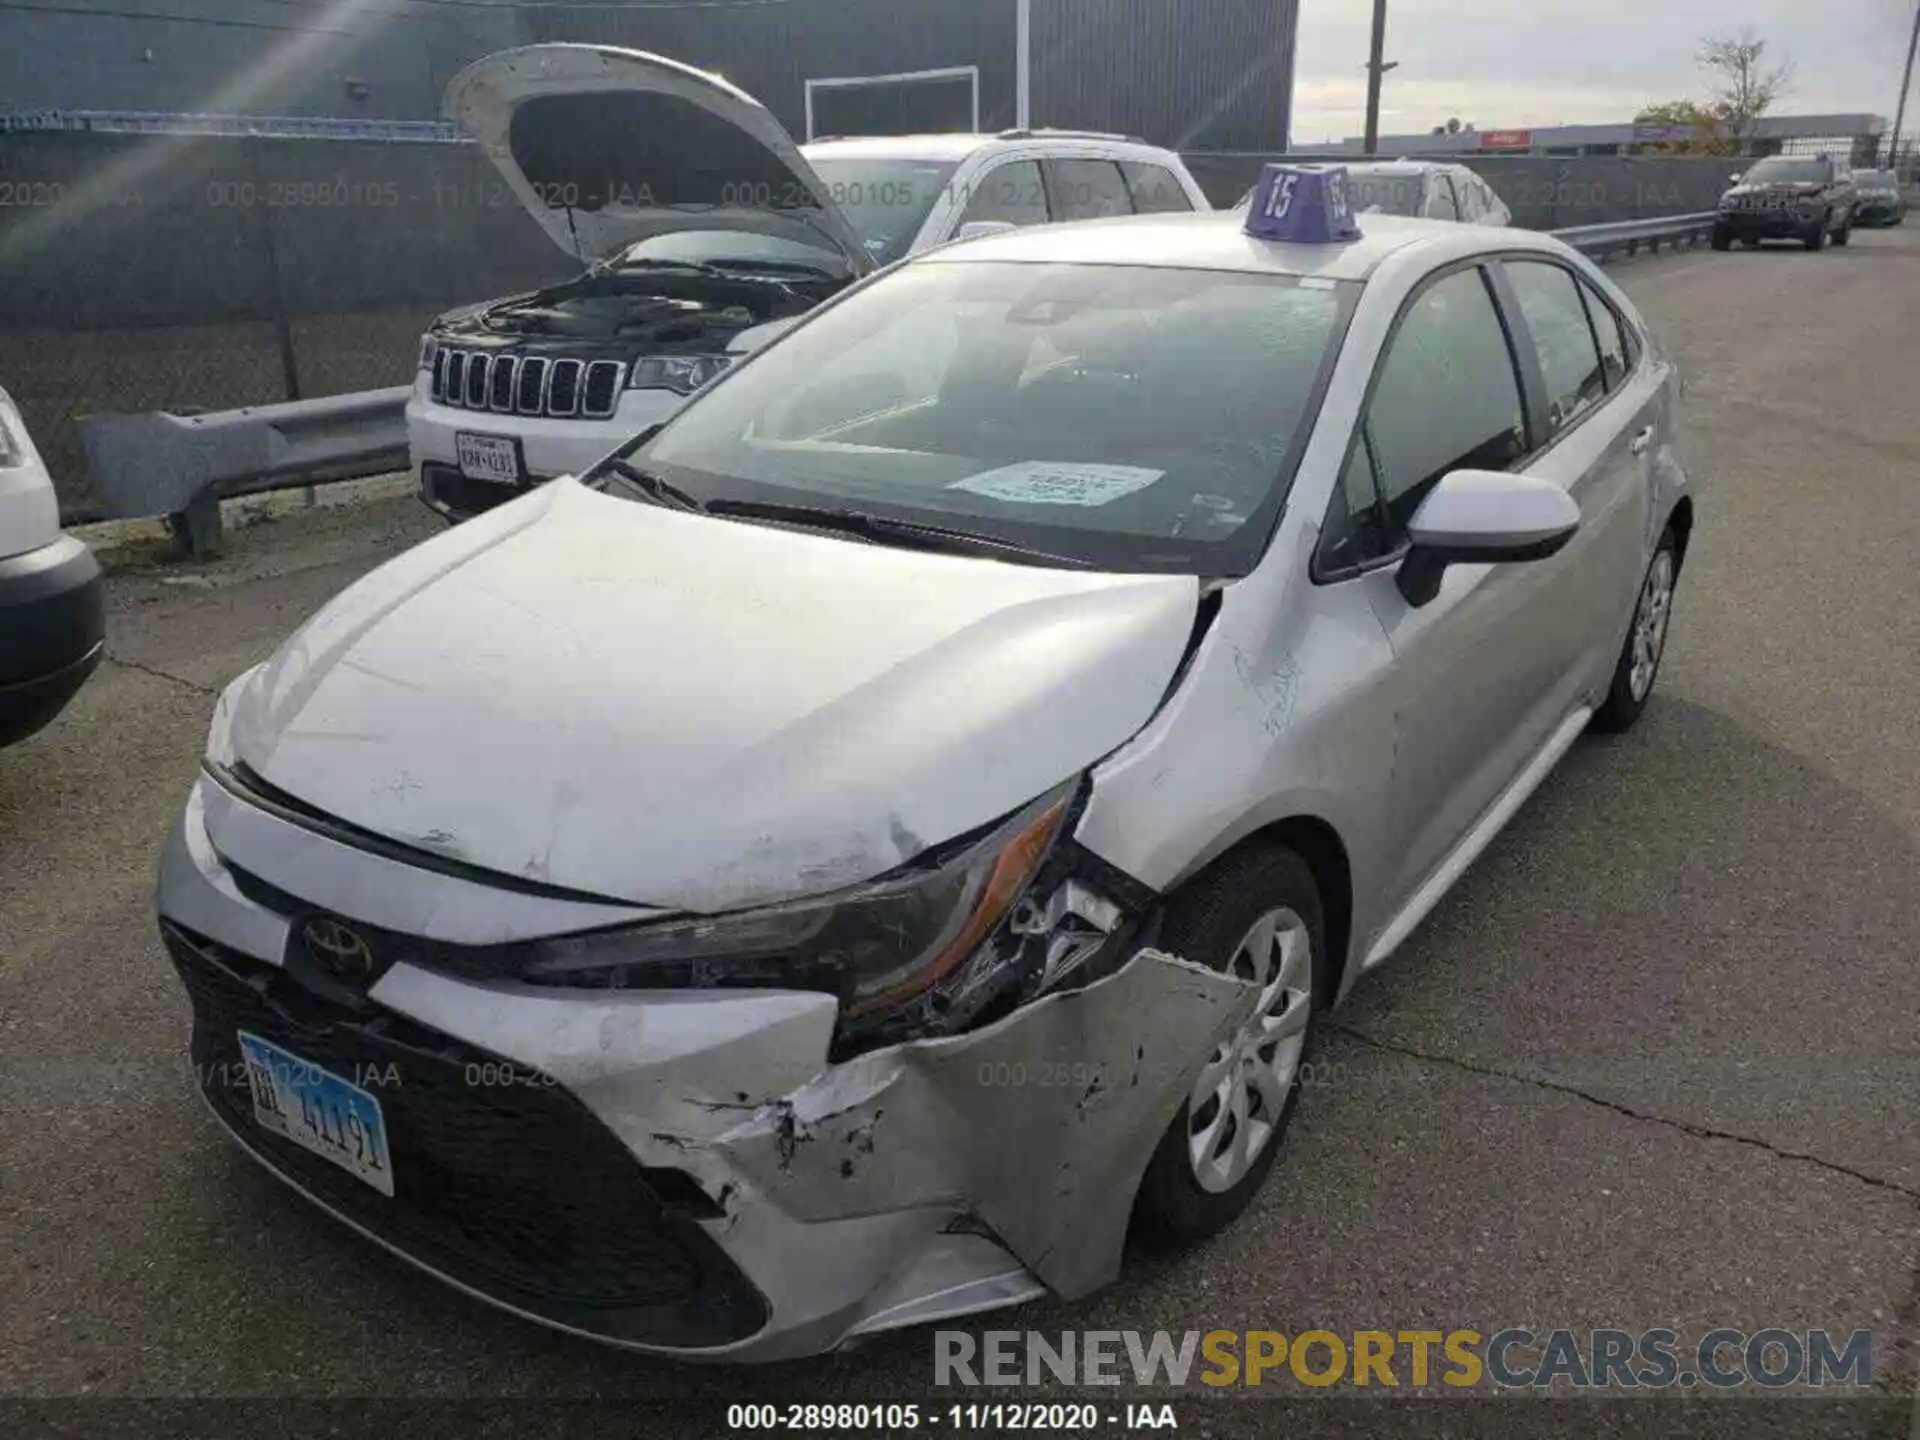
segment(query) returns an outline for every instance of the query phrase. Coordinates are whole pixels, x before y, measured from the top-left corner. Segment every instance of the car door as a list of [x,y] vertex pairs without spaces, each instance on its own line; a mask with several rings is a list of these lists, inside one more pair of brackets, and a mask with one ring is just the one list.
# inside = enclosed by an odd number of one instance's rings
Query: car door
[[1572,265],[1544,255],[1503,259],[1495,272],[1523,353],[1530,347],[1536,363],[1522,368],[1538,391],[1534,398],[1542,421],[1525,473],[1558,484],[1574,499],[1581,512],[1581,527],[1554,561],[1556,620],[1563,660],[1548,699],[1549,709],[1561,714],[1610,678],[1643,576],[1654,488],[1650,471],[1663,418],[1662,381],[1656,366],[1629,367],[1621,319]]
[[1455,469],[1517,469],[1530,450],[1531,426],[1519,366],[1485,267],[1475,262],[1430,276],[1405,304],[1382,353],[1315,563],[1317,580],[1362,586],[1395,652],[1383,695],[1397,718],[1396,752],[1390,784],[1394,834],[1384,868],[1391,899],[1383,914],[1399,909],[1538,749],[1550,730],[1542,701],[1562,663],[1541,622],[1554,605],[1554,563],[1450,566],[1433,601],[1415,608],[1402,597],[1393,576],[1407,548],[1407,522],[1440,478]]

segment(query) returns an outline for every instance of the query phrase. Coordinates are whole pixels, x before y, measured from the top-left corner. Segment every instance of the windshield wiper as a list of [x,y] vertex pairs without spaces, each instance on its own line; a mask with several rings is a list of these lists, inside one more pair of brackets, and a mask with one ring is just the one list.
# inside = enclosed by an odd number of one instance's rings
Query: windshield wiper
[[696,513],[708,513],[708,507],[688,492],[652,472],[642,469],[619,457],[611,457],[604,462],[604,468],[651,502],[669,508],[675,508]]
[[725,278],[728,272],[715,265],[695,260],[681,260],[652,257],[641,257],[607,262],[607,270],[614,273],[631,270],[677,270]]
[[938,552],[1007,555],[1067,568],[1091,569],[1089,562],[1079,558],[1041,551],[1012,541],[985,534],[885,516],[850,508],[831,508],[752,500],[719,498],[704,506],[706,512],[717,516],[790,523],[831,532],[849,534],[878,543],[901,542],[914,548]]

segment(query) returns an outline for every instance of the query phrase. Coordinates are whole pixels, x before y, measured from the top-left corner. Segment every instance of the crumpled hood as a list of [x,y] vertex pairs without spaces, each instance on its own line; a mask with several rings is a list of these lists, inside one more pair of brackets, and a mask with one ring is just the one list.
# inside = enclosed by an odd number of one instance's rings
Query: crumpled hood
[[881,876],[926,849],[1014,810],[1131,739],[1157,709],[1190,637],[1199,590],[1195,577],[1054,570],[888,548],[678,512],[610,497],[563,479],[412,550],[348,589],[302,628],[231,697],[231,753],[275,787],[351,825],[491,871],[639,904],[707,913],[816,894]]

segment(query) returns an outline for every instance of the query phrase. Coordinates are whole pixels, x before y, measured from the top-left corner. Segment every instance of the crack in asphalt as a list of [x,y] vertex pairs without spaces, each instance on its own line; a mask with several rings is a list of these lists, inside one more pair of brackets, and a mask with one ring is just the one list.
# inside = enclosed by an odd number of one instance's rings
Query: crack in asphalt
[[197,694],[217,698],[220,692],[217,688],[198,683],[143,663],[126,659],[109,652],[103,657],[107,663],[154,677],[185,688]]
[[[1757,1137],[1696,1124],[1641,1110],[1563,1082],[1451,1057],[1384,1040],[1332,1020],[1324,1022],[1327,1028],[1377,1050],[1488,1077],[1503,1079],[1573,1097],[1633,1119],[1658,1124],[1698,1138],[1724,1140],[1763,1150],[1779,1159],[1801,1161],[1920,1203],[1920,1190],[1806,1152],[1784,1149]],[[1920,1296],[1920,1275],[1916,1275],[1916,1294]]]

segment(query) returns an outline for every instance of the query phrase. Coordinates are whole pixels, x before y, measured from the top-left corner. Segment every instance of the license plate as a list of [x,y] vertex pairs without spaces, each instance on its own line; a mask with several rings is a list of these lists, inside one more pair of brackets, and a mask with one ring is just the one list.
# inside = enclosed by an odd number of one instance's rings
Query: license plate
[[251,1033],[237,1032],[251,1089],[256,1121],[263,1127],[334,1163],[389,1197],[395,1192],[382,1110],[376,1098],[356,1085]]
[[516,438],[457,432],[455,438],[458,467],[463,475],[470,479],[510,485],[518,484],[523,472],[519,443]]

